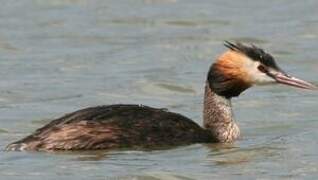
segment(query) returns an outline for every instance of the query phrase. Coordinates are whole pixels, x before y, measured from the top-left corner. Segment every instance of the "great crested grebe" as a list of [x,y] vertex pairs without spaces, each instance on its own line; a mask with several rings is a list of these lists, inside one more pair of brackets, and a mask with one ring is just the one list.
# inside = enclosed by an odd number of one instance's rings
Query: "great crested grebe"
[[45,151],[64,150],[93,150],[102,149],[125,148],[139,149],[148,148],[157,148],[168,146],[184,145],[194,143],[229,143],[234,141],[239,137],[240,133],[239,129],[232,116],[231,102],[231,98],[237,96],[245,90],[254,85],[259,85],[273,83],[277,83],[284,84],[305,89],[317,89],[317,87],[307,82],[288,75],[278,67],[273,57],[259,48],[253,45],[249,46],[238,43],[225,42],[225,46],[230,49],[222,54],[210,68],[208,73],[205,87],[203,116],[204,120],[204,129],[191,120],[184,116],[162,109],[158,109],[150,107],[137,105],[126,105],[122,104],[92,107],[80,110],[66,115],[51,122],[23,139],[8,145],[6,150],[41,150]]

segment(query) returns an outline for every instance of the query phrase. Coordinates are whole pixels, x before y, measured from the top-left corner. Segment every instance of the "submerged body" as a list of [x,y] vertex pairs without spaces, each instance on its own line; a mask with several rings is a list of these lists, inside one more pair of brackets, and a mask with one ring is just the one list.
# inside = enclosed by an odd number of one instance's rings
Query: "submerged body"
[[209,143],[213,142],[224,143],[234,142],[239,137],[240,133],[239,129],[233,118],[231,103],[231,98],[235,97],[253,85],[273,83],[279,83],[306,89],[317,89],[314,85],[288,75],[279,68],[271,55],[267,54],[261,49],[254,46],[246,46],[240,43],[234,44],[226,42],[225,46],[230,49],[219,57],[216,62],[212,64],[208,73],[205,89],[204,98],[203,119],[204,127],[201,127],[191,120],[184,116],[162,109],[158,109],[145,106],[133,105],[114,105],[93,107],[77,111],[66,115],[53,121],[26,137],[7,146],[6,150],[42,150],[46,151],[65,150],[89,150],[122,148],[145,149],[161,148],[169,146],[185,145],[195,143]]
[[93,107],[77,111],[55,120],[43,127],[39,129],[33,134],[8,146],[7,150],[74,150],[122,148],[159,148],[167,146],[188,144],[195,143],[214,142],[208,131],[202,128],[189,119],[179,114],[173,113],[163,109],[158,109],[145,106],[133,105],[119,105],[101,106]]
[[126,105],[122,104],[92,107],[73,112],[55,120],[37,130],[32,134],[22,139],[7,146],[6,150],[41,150],[45,151],[68,150],[86,150],[109,149],[127,148],[138,149],[157,149],[175,146],[197,143],[206,143],[231,142],[239,137],[239,129],[232,119],[232,110],[229,100],[212,92],[207,84],[204,101],[207,117],[205,117],[204,125],[206,128],[201,127],[190,119],[177,113],[170,112],[165,109],[160,109],[139,105]]

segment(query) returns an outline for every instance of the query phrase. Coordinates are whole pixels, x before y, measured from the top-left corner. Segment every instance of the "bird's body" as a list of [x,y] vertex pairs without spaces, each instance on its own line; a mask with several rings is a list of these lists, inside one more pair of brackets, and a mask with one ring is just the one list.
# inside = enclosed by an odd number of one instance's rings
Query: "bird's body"
[[128,105],[116,104],[118,105],[100,106],[83,109],[67,115],[55,120],[43,127],[39,129],[33,134],[17,142],[11,144],[7,149],[14,150],[83,150],[123,148],[146,149],[160,148],[178,145],[184,145],[194,143],[200,143],[213,142],[213,139],[208,131],[202,128],[191,120],[179,114],[168,111],[164,109],[159,109],[138,105]]
[[6,150],[41,150],[45,151],[66,150],[90,150],[103,149],[126,148],[139,149],[158,148],[195,143],[209,143],[213,142],[224,143],[230,143],[239,138],[240,132],[238,127],[233,118],[231,103],[231,98],[238,96],[245,90],[254,85],[273,83],[279,83],[306,89],[317,89],[314,85],[299,79],[289,76],[277,66],[272,56],[266,53],[261,49],[254,46],[246,46],[240,43],[234,44],[227,42],[225,45],[230,49],[219,57],[216,62],[212,64],[208,73],[205,88],[204,98],[203,119],[204,126],[201,127],[185,116],[162,109],[151,108],[147,106],[131,105],[114,105],[93,107],[80,110],[66,115],[53,121],[26,137],[7,146]]

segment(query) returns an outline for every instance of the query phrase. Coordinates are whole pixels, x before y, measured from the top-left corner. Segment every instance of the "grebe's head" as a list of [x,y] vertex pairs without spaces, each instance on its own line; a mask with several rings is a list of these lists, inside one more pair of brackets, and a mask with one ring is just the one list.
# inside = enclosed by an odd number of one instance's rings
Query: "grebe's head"
[[261,49],[253,45],[249,46],[244,45],[240,43],[235,43],[225,42],[225,46],[230,49],[227,51],[218,58],[216,62],[212,65],[208,74],[208,82],[211,89],[218,94],[225,97],[229,98],[237,96],[242,92],[248,88],[254,85],[261,85],[274,83],[278,83],[305,89],[317,89],[317,87],[312,84],[307,82],[291,76],[284,72],[276,63],[273,57],[269,54],[265,52]]

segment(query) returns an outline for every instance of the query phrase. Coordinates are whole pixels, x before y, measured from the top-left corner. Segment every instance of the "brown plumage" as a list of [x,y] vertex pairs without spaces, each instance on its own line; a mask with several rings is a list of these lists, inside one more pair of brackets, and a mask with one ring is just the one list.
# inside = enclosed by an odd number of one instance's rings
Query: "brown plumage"
[[166,110],[153,108],[145,106],[133,105],[119,105],[101,106],[93,107],[77,111],[55,120],[39,129],[33,134],[8,146],[7,150],[77,150],[121,148],[161,148],[167,146],[188,144],[198,142],[210,142],[214,140],[209,135],[208,131],[203,129],[199,126],[189,119],[179,114],[170,112]]
[[235,44],[227,42],[226,46],[230,49],[220,56],[217,60],[211,67],[208,73],[205,87],[203,116],[204,120],[204,129],[188,118],[176,113],[170,112],[164,109],[157,109],[146,106],[132,105],[114,105],[93,107],[77,111],[57,119],[37,130],[32,134],[22,139],[7,146],[6,150],[42,150],[46,151],[63,150],[89,150],[122,148],[145,149],[161,148],[194,143],[204,143],[213,142],[230,143],[235,141],[239,137],[240,133],[239,129],[233,118],[231,103],[231,98],[237,96],[245,90],[253,85],[273,83],[274,82],[307,89],[317,89],[314,85],[299,79],[289,76],[279,68],[275,62],[273,57],[255,46],[248,46],[238,43]]
[[248,58],[243,54],[239,52],[233,51],[227,51],[219,57],[217,61],[212,65],[208,74],[208,81],[212,89],[220,95],[227,97],[237,96],[246,89],[253,85],[253,81],[249,78],[248,69],[244,66]]

